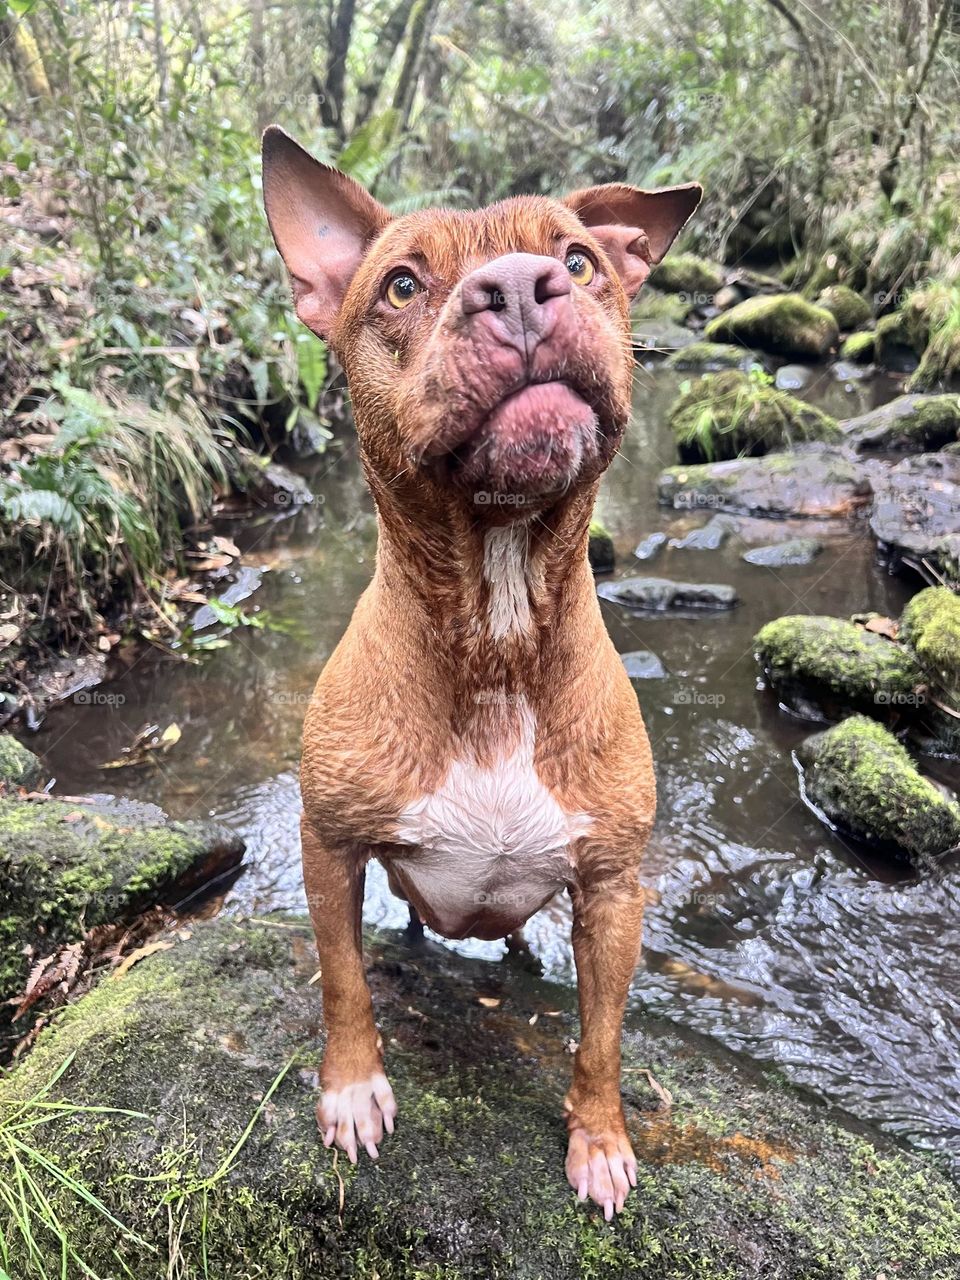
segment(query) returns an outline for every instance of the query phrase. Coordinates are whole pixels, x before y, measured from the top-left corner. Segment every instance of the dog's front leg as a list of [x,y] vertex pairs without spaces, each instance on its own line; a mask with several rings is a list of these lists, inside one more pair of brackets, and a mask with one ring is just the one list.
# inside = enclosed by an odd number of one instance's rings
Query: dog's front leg
[[569,1135],[566,1174],[580,1199],[590,1198],[603,1208],[607,1220],[621,1210],[631,1187],[636,1185],[636,1161],[625,1127],[620,1088],[620,1048],[622,1020],[628,989],[639,955],[644,898],[634,869],[620,876],[582,877],[572,890],[574,915],[573,942],[578,979],[581,1037],[574,1064],[573,1081],[565,1103]]
[[363,967],[361,917],[366,858],[357,852],[333,850],[318,838],[305,816],[301,823],[304,879],[319,955],[327,1041],[321,1073],[322,1096],[317,1108],[317,1118],[325,1147],[336,1142],[356,1164],[359,1143],[375,1160],[384,1130],[392,1134],[396,1108],[392,1090],[383,1071],[381,1041],[374,1023],[372,1002]]

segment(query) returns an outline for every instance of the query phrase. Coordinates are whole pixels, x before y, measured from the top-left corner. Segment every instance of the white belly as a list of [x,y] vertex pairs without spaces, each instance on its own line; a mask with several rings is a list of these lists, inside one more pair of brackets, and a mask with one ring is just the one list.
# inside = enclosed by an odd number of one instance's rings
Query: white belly
[[528,711],[521,711],[522,734],[516,750],[490,767],[480,767],[471,757],[453,762],[440,788],[419,798],[399,816],[396,843],[412,846],[410,855],[391,859],[422,903],[429,904],[436,929],[458,937],[470,932],[472,922],[485,920],[484,933],[489,933],[490,921],[503,923],[505,933],[523,922],[570,880],[572,843],[587,832],[593,820],[585,813],[565,811],[539,779],[533,764],[535,725]]

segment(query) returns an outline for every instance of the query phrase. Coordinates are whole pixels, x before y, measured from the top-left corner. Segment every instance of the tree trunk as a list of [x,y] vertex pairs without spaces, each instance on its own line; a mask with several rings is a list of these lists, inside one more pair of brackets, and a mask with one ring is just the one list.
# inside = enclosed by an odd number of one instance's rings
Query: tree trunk
[[339,0],[332,23],[324,89],[324,99],[321,103],[321,118],[327,126],[333,128],[341,144],[347,140],[344,116],[345,82],[346,61],[349,50],[355,11],[355,0]]
[[367,74],[358,88],[358,102],[354,120],[354,130],[364,124],[371,114],[394,56],[404,37],[415,0],[399,0],[383,25]]
[[52,96],[50,86],[39,48],[30,30],[25,15],[18,18],[10,17],[0,20],[0,39],[15,77],[23,92],[28,98],[49,100]]
[[899,174],[900,156],[914,118],[922,91],[934,60],[939,44],[945,28],[952,0],[942,0],[934,29],[929,41],[925,60],[910,94],[894,144],[886,163],[878,175],[879,184],[885,196],[890,199],[895,191]]

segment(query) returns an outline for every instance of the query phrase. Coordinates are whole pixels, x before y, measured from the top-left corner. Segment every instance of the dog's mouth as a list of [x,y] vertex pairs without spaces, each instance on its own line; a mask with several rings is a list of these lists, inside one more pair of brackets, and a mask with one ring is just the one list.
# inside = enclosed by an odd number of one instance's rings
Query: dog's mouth
[[581,473],[586,465],[607,454],[606,444],[611,432],[581,389],[565,379],[531,381],[507,393],[445,456],[446,469],[453,482],[474,491],[476,501],[505,502],[512,498],[516,504],[566,489]]

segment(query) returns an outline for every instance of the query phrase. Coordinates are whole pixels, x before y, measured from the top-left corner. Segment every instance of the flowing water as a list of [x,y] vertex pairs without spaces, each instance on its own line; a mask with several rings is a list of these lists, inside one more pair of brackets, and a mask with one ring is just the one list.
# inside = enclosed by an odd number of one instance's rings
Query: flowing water
[[[677,513],[656,506],[655,475],[676,459],[663,416],[682,379],[666,370],[639,371],[632,429],[603,486],[598,513],[616,537],[619,574],[639,573],[735,585],[743,603],[733,612],[692,617],[635,617],[604,602],[604,615],[620,652],[649,648],[661,657],[669,675],[637,685],[659,772],[659,817],[643,870],[649,892],[644,955],[632,988],[634,1002],[709,1034],[752,1057],[771,1061],[833,1102],[904,1137],[955,1155],[960,1147],[960,862],[917,876],[895,863],[870,858],[830,833],[801,802],[791,751],[812,726],[787,717],[760,685],[750,639],[765,621],[785,613],[899,612],[910,586],[876,568],[866,523],[740,521],[740,532],[715,552],[663,547],[656,559],[641,565],[631,553],[642,537],[657,530],[676,536],[706,521],[709,513]],[[246,562],[263,570],[261,587],[247,604],[272,620],[266,629],[242,628],[198,666],[141,653],[110,683],[50,712],[32,745],[46,757],[60,793],[117,790],[158,802],[176,817],[215,816],[247,840],[247,869],[226,897],[226,910],[301,909],[296,768],[300,727],[310,689],[372,571],[376,531],[351,437],[343,438],[320,461],[311,480],[318,501],[290,519],[243,526]],[[559,898],[531,921],[526,933],[549,978],[573,981],[568,902]],[[774,571],[742,562],[743,549],[800,533],[821,536],[826,550],[811,565]],[[825,370],[806,394],[843,418],[894,395],[888,382],[840,384]],[[172,751],[139,768],[103,771],[145,724],[178,724],[183,735]],[[376,865],[367,879],[366,918],[373,924],[401,926],[408,918]],[[496,957],[501,943],[450,944],[472,953]],[[950,766],[928,760],[927,767],[947,782],[959,780]]]

